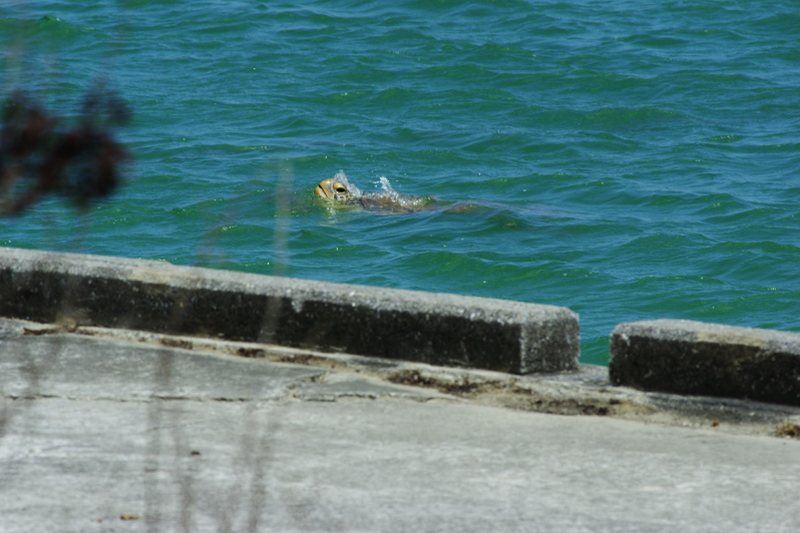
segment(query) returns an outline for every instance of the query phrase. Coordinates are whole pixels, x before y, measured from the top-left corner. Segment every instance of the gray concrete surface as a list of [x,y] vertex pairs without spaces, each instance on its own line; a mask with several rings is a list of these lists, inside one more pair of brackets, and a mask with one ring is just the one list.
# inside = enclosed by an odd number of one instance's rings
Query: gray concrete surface
[[[795,531],[800,520],[800,441],[740,433],[743,426],[710,423],[720,405],[746,418],[798,420],[800,409],[718,399],[682,398],[707,418],[664,417],[665,396],[611,386],[603,373],[590,368],[563,375],[510,376],[492,372],[434,368],[426,365],[185,337],[175,338],[132,332],[44,325],[0,319],[0,529],[5,532],[180,531],[725,531]],[[607,408],[628,404],[631,421],[609,416],[561,416],[525,410],[578,399],[586,405],[607,398]],[[492,399],[512,397],[518,402],[515,409],[490,405]],[[391,381],[401,375],[423,386],[413,387]]]
[[770,330],[736,327],[682,320],[655,320],[621,324],[611,333],[609,373],[612,383],[649,390],[685,394],[700,394],[752,399],[800,406],[800,334]]
[[578,316],[566,308],[500,300],[299,280],[176,266],[161,262],[0,248],[0,316],[47,322],[68,323],[252,341],[362,355],[410,359],[428,363],[490,369],[512,373],[551,372],[577,368],[580,345]]

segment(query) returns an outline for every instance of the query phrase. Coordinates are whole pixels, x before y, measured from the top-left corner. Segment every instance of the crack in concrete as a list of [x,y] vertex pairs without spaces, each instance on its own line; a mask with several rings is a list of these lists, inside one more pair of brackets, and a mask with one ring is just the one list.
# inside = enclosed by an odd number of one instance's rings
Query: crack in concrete
[[[180,337],[146,332],[81,326],[72,328],[26,323],[25,330],[37,335],[81,335],[223,356],[318,368],[325,373],[304,377],[287,386],[287,394],[276,398],[219,398],[212,401],[323,401],[404,399],[425,402],[435,399],[462,401],[517,410],[566,415],[605,416],[677,426],[709,427],[734,433],[775,434],[775,424],[800,422],[800,408],[731,399],[652,393],[611,385],[605,368],[583,365],[578,371],[552,374],[512,375],[494,371],[431,366],[426,364],[337,353],[326,353],[297,348],[194,337]],[[304,385],[325,385],[333,374],[408,388],[409,395],[388,391],[302,391]],[[164,397],[154,399],[194,401],[211,401],[209,398]],[[437,391],[429,395],[420,395],[419,390]]]

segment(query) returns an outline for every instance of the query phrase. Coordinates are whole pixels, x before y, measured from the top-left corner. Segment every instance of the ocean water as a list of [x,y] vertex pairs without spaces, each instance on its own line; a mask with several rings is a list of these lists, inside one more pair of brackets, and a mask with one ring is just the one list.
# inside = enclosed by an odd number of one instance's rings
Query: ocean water
[[[609,332],[620,322],[657,318],[679,318],[800,332],[800,5],[794,0],[756,3],[732,1],[607,1],[438,0],[382,2],[339,0],[290,2],[135,0],[95,3],[6,0],[0,8],[0,71],[4,96],[20,86],[67,120],[77,112],[84,92],[101,81],[120,92],[134,110],[134,121],[119,132],[134,157],[122,190],[82,214],[59,198],[48,198],[20,217],[0,218],[0,245],[140,258],[265,274],[490,297],[567,306],[580,314],[583,363],[607,364]],[[363,191],[378,191],[382,176],[401,194],[433,196],[443,204],[469,205],[470,209],[431,209],[405,214],[329,209],[314,200],[314,186],[341,171]]]

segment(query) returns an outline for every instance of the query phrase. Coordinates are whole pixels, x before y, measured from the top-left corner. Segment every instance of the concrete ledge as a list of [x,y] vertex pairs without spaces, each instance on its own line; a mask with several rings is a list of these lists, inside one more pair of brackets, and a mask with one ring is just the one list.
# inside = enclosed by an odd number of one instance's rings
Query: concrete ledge
[[0,316],[37,321],[131,329],[182,335],[196,335],[362,355],[402,359],[441,365],[472,367],[513,373],[550,372],[576,369],[580,350],[578,315],[565,308],[491,299],[289,279],[179,266],[150,261],[0,248]]
[[800,334],[777,331],[727,326],[680,320],[657,320],[621,324],[611,333],[609,372],[611,383],[652,391],[744,398],[800,406]]

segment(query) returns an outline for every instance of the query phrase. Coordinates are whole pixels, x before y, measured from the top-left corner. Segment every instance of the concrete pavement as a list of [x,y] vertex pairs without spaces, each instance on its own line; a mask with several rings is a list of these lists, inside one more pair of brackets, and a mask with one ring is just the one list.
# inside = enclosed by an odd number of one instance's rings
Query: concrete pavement
[[[11,532],[52,531],[458,531],[795,531],[800,519],[800,441],[773,436],[781,422],[800,423],[798,408],[716,398],[669,396],[610,386],[605,369],[582,367],[578,373],[522,376],[215,340],[0,320],[0,530]],[[596,414],[605,416],[566,416],[535,411]]]

